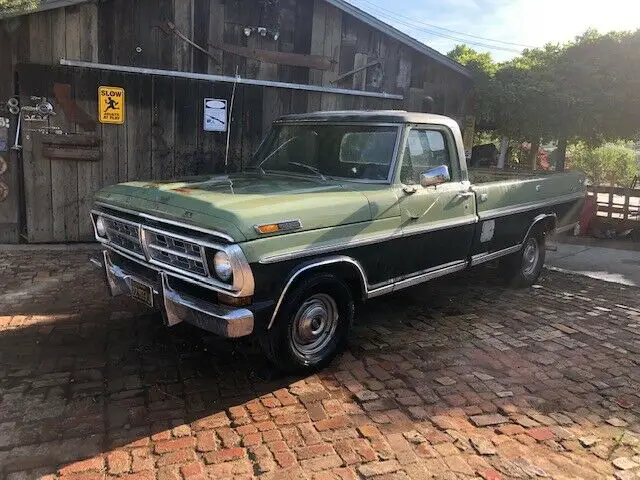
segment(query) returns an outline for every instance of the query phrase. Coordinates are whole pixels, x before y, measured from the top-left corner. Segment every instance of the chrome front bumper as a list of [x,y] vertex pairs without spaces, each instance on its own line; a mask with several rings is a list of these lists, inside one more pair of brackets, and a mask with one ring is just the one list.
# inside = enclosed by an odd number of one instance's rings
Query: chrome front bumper
[[149,287],[153,294],[154,305],[161,308],[165,312],[167,325],[171,326],[184,321],[203,329],[225,337],[242,337],[252,333],[254,326],[254,314],[246,308],[236,308],[209,302],[186,293],[177,291],[170,286],[171,276],[162,271],[149,270],[149,276],[129,271],[124,268],[113,263],[110,251],[104,250],[101,259],[91,258],[90,261],[96,265],[104,268],[108,285],[113,296],[124,294],[131,295],[132,287],[132,280]]

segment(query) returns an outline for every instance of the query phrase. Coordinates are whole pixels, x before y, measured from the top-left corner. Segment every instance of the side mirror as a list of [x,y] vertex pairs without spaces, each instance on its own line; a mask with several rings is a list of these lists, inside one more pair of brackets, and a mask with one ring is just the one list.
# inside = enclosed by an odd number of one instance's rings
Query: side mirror
[[434,186],[450,181],[451,177],[450,176],[449,169],[446,165],[442,165],[431,169],[425,172],[420,175],[420,184],[424,187]]

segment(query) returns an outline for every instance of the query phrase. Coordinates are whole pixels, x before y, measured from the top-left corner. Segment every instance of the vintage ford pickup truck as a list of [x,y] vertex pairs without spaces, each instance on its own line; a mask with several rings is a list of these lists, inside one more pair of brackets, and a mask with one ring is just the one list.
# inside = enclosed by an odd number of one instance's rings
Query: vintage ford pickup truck
[[127,294],[161,311],[168,326],[184,321],[225,337],[255,336],[272,362],[286,370],[311,370],[325,365],[345,344],[357,303],[499,258],[501,275],[512,285],[527,286],[536,282],[545,260],[545,238],[548,233],[574,227],[585,197],[585,175],[575,172],[556,173],[532,172],[527,176],[489,170],[472,171],[467,168],[459,126],[452,118],[400,111],[346,111],[289,115],[278,120],[242,173],[156,182],[134,182],[107,187],[99,193],[91,214],[97,240],[105,247],[101,258],[93,261],[104,268],[112,295]]

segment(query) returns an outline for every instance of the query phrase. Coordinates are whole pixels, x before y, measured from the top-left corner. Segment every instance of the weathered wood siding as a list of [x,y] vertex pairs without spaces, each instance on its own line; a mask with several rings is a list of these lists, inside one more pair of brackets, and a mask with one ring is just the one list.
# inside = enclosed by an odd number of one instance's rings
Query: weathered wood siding
[[[47,122],[65,133],[98,136],[100,157],[96,162],[43,156],[41,135],[34,132],[40,126],[25,121],[23,133],[23,172],[11,176],[13,200],[9,208],[0,205],[0,238],[8,217],[15,222],[21,205],[24,212],[22,231],[31,242],[90,240],[92,231],[88,215],[94,192],[104,185],[135,179],[154,179],[238,169],[246,162],[271,122],[281,114],[314,110],[357,108],[398,108],[425,110],[428,96],[433,98],[434,111],[460,118],[464,116],[469,80],[321,0],[282,0],[269,2],[257,0],[107,0],[27,15],[0,23],[0,103],[18,92],[25,105],[32,96],[45,96],[55,104],[57,114]],[[203,131],[203,98],[208,97],[231,99],[233,84],[59,67],[59,58],[134,66],[217,74],[374,91],[404,95],[404,101],[371,98],[242,85],[237,86],[230,130],[229,166],[224,165],[226,134]],[[97,120],[97,89],[99,85],[122,86],[126,91],[126,124],[85,126],[66,116],[52,91],[55,83],[69,85],[73,101],[90,119]],[[254,32],[249,38],[244,33],[244,27],[265,26],[280,33],[277,41]],[[310,61],[330,60],[329,69],[295,65]],[[210,52],[210,56],[179,38],[178,32]],[[373,67],[342,78],[344,73],[374,62]],[[286,55],[291,64],[273,61]]]

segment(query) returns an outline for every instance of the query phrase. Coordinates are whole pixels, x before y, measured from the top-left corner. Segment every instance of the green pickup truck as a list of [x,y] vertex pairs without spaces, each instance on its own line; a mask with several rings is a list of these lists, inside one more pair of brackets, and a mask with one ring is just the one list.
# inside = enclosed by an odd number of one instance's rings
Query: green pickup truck
[[281,368],[298,372],[323,367],[345,345],[358,303],[499,258],[501,274],[510,285],[525,286],[535,283],[543,266],[547,233],[574,228],[585,197],[585,176],[579,172],[518,174],[511,171],[467,169],[459,125],[448,117],[400,111],[345,111],[289,115],[277,120],[246,168],[240,173],[150,182],[133,182],[111,186],[99,191],[91,214],[97,240],[105,247],[100,258],[92,260],[104,269],[112,295],[127,294],[161,311],[168,326],[184,321],[225,337],[255,336],[270,359]]

